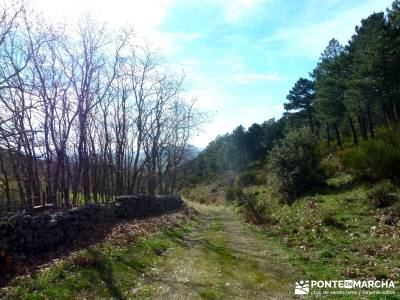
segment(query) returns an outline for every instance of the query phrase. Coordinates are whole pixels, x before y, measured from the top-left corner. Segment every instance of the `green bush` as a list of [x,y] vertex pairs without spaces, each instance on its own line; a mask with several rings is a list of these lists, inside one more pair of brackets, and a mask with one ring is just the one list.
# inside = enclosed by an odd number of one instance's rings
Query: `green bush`
[[225,197],[228,202],[232,202],[235,201],[236,197],[235,192],[235,188],[233,187],[229,187],[226,189],[225,196]]
[[394,146],[400,146],[400,127],[396,126],[394,127],[383,127],[376,130],[376,135],[378,139],[384,141],[384,142]]
[[217,178],[216,177],[216,182],[219,186],[228,187],[232,186],[235,184],[236,178],[236,172],[231,171],[227,171],[222,174],[222,175]]
[[330,155],[323,160],[322,161],[321,165],[323,170],[328,177],[330,178],[334,177],[342,170],[342,166],[340,162],[340,159],[335,155],[330,154]]
[[297,198],[312,190],[312,189],[325,183],[325,176],[320,165],[320,156],[317,150],[318,143],[316,138],[308,129],[301,129],[288,133],[280,144],[274,147],[270,155],[271,171],[276,178],[276,182],[278,189],[281,194],[284,201],[291,203]]
[[244,187],[247,186],[254,184],[256,184],[257,180],[257,176],[256,171],[252,170],[248,170],[250,171],[247,171],[240,173],[237,180],[239,185]]
[[269,224],[276,224],[277,220],[272,216],[272,212],[271,208],[266,201],[263,201],[258,197],[260,193],[256,192],[247,195],[242,203],[241,209],[247,222],[254,224],[262,225]]
[[253,185],[262,185],[267,183],[267,176],[264,170],[249,170],[242,172],[238,175],[237,180],[237,184],[242,187],[245,187]]
[[376,181],[383,179],[387,179],[400,180],[400,147],[383,140],[374,139],[365,142],[356,148],[345,150],[339,155],[344,166],[350,170],[355,176],[361,179]]
[[399,195],[397,189],[389,180],[386,180],[381,182],[374,186],[374,188],[370,190],[367,194],[368,198],[371,200],[374,205],[375,206],[381,208],[390,206],[398,202],[399,202]]
[[231,186],[227,188],[225,192],[225,197],[228,202],[239,201],[240,201],[243,195],[243,189],[240,187],[235,186]]

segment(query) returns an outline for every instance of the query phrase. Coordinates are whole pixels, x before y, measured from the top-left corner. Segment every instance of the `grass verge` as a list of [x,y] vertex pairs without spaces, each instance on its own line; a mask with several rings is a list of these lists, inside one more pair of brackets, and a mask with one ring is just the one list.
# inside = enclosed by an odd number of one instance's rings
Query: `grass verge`
[[[396,282],[400,281],[400,224],[392,221],[388,209],[376,209],[366,195],[373,186],[352,184],[351,178],[347,176],[330,179],[328,189],[317,194],[300,199],[291,205],[286,205],[278,202],[270,193],[269,189],[263,186],[252,186],[245,190],[245,194],[253,194],[259,203],[267,207],[268,219],[272,223],[252,228],[259,234],[263,235],[267,242],[272,244],[289,254],[291,263],[304,274],[304,279],[322,280],[347,279],[370,280],[392,280]],[[371,296],[371,299],[400,299],[399,282],[396,289],[397,296],[379,296]]]
[[129,241],[128,246],[120,246],[108,241],[82,250],[33,277],[17,279],[12,286],[0,292],[0,299],[90,299],[109,298],[124,299],[129,298],[139,278],[155,265],[162,263],[162,257],[171,249],[183,247],[181,241],[192,229],[196,223],[194,219],[181,226],[175,227],[164,232],[142,237],[138,237],[136,241]]

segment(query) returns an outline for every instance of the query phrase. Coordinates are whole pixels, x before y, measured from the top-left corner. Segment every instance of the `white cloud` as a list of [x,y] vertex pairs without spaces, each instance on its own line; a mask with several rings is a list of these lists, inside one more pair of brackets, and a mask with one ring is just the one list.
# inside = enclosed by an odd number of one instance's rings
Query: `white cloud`
[[226,21],[232,22],[236,21],[242,17],[247,15],[255,11],[259,5],[261,5],[271,1],[272,0],[228,0],[226,1],[222,1],[223,8]]
[[213,120],[209,123],[204,125],[202,131],[197,133],[196,135],[192,137],[190,143],[197,147],[204,148],[213,140],[219,135],[222,135],[231,131],[239,125],[233,119],[229,119],[221,118],[221,116],[214,116]]
[[196,107],[203,110],[208,111],[213,113],[224,107],[224,103],[228,97],[224,94],[219,91],[211,89],[193,89],[187,94],[189,98],[190,98],[196,99]]
[[186,59],[182,60],[181,65],[185,67],[196,67],[200,65],[202,63],[199,60],[190,58],[188,59]]
[[32,7],[39,11],[43,12],[45,16],[56,21],[61,21],[65,20],[71,22],[88,13],[95,18],[112,26],[119,27],[127,25],[132,25],[139,37],[145,37],[145,40],[152,46],[161,50],[162,54],[166,56],[173,55],[182,48],[184,43],[190,43],[202,36],[196,32],[186,34],[171,32],[161,32],[158,30],[160,25],[168,16],[170,7],[179,0],[148,0],[144,1],[138,0],[72,0],[66,1],[44,0],[31,0]]
[[188,98],[192,98],[196,99],[196,106],[200,109],[214,113],[222,109],[228,103],[232,100],[232,96],[218,84],[218,78],[212,77],[207,76],[193,67],[188,67],[187,85],[189,89],[187,93]]
[[[339,12],[333,8],[330,2],[311,1],[307,8],[302,13],[304,17],[300,19],[292,25],[288,27],[278,29],[273,35],[267,37],[262,41],[265,47],[271,47],[276,48],[279,44],[280,55],[290,57],[307,57],[311,59],[317,59],[328,44],[330,39],[335,38],[339,40],[342,44],[346,44],[354,32],[355,26],[359,24],[362,18],[366,17],[374,11],[383,11],[393,0],[386,0],[380,1],[372,0],[368,0],[361,3],[349,3],[346,7],[342,7]],[[324,12],[329,8],[333,9],[330,14]],[[327,16],[321,20],[321,15]]]
[[242,125],[247,128],[254,123],[261,123],[271,118],[275,118],[278,119],[284,111],[283,105],[277,105],[265,103],[262,105],[254,105],[240,108],[240,120],[239,120],[233,116],[229,116],[225,113],[217,113],[212,116],[211,122],[205,125],[203,131],[199,132],[193,136],[190,143],[198,147],[206,147],[211,140],[215,139],[218,135],[222,135],[233,131],[237,126]]
[[201,38],[201,34],[196,32],[185,34],[181,33],[169,32],[158,32],[154,30],[154,31],[147,33],[147,40],[149,40],[157,47],[161,49],[163,55],[168,56],[173,56],[187,45],[184,45],[190,43],[200,38]]
[[42,11],[48,16],[54,19],[64,19],[68,20],[76,18],[83,14],[89,13],[101,20],[114,25],[120,25],[128,23],[133,24],[140,33],[146,33],[155,29],[164,19],[167,15],[168,7],[176,1],[174,0],[148,0],[144,1],[138,0],[72,0],[65,1],[44,0],[30,0],[34,7]]
[[169,35],[175,39],[175,40],[187,42],[191,42],[200,38],[201,38],[202,35],[201,34],[197,32],[193,32],[193,33],[186,34],[178,33],[166,33]]
[[246,85],[252,83],[262,81],[276,81],[281,79],[281,76],[276,73],[248,73],[246,74],[238,74],[233,76],[232,79],[237,83],[242,85]]
[[248,127],[255,123],[261,123],[271,118],[277,119],[281,117],[283,112],[285,111],[283,105],[280,105],[264,103],[260,105],[254,105],[241,109],[242,114],[244,117],[242,123],[243,126]]
[[225,53],[222,57],[218,57],[213,61],[214,65],[218,66],[221,68],[227,68],[235,72],[242,72],[245,70],[246,66],[245,62],[243,61],[242,57],[239,56],[234,54],[227,54]]

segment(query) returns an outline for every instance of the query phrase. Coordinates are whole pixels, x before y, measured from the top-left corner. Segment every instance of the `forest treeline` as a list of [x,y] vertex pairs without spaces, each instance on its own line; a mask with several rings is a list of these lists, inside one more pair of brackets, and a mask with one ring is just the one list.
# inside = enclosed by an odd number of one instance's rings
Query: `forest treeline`
[[[239,171],[258,162],[265,162],[273,149],[291,132],[308,137],[308,134],[297,129],[306,127],[316,137],[319,145],[325,145],[329,148],[341,149],[366,143],[364,142],[374,140],[378,128],[394,128],[400,123],[400,1],[396,0],[386,12],[374,13],[362,20],[360,25],[355,28],[355,32],[346,45],[341,45],[336,39],[332,39],[321,55],[316,67],[310,73],[308,78],[299,78],[287,95],[284,107],[286,111],[279,120],[272,119],[260,124],[254,124],[246,130],[243,126],[237,127],[232,133],[217,137],[201,154],[186,167],[186,173],[192,175],[187,177],[193,184],[230,170]],[[395,148],[400,145],[400,140],[389,145],[369,145],[369,149],[379,155],[379,149],[390,151],[387,165],[398,163],[398,153]],[[296,141],[292,134],[284,144],[301,147],[301,141]],[[298,152],[300,148],[288,148],[287,154]],[[386,167],[381,163],[381,169]],[[364,157],[365,162],[370,158]],[[387,167],[386,172],[391,172]]]
[[169,193],[174,190],[177,169],[190,155],[187,142],[192,131],[198,124],[201,115],[194,109],[193,102],[184,99],[183,89],[184,73],[170,70],[156,51],[152,51],[143,39],[136,37],[130,28],[112,29],[85,16],[73,24],[55,24],[44,19],[21,2],[6,1],[1,13],[0,24],[0,174],[2,196],[1,209],[30,209],[35,206],[53,203],[64,206],[78,205],[82,203],[112,200],[115,195],[138,193]]

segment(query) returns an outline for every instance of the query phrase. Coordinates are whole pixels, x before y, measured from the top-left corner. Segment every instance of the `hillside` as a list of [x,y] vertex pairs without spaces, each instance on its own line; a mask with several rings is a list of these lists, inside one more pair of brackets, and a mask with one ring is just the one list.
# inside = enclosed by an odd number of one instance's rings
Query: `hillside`
[[[357,183],[353,181],[350,175],[340,175],[328,180],[328,187],[314,194],[306,196],[289,205],[280,202],[276,196],[276,192],[266,185],[250,185],[242,189],[241,196],[242,200],[231,204],[247,221],[256,225],[255,230],[285,249],[290,253],[293,263],[302,269],[309,278],[319,278],[323,279],[336,278],[398,278],[398,271],[400,260],[399,245],[399,221],[400,213],[398,204],[388,207],[378,209],[371,202],[368,196],[374,189],[374,185]],[[214,203],[213,194],[222,193],[226,194],[228,187],[220,185],[217,192],[213,183],[206,198],[200,202]],[[188,191],[185,197],[199,201],[197,195],[199,187]],[[211,185],[203,185],[201,189],[206,190]]]

